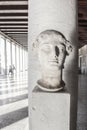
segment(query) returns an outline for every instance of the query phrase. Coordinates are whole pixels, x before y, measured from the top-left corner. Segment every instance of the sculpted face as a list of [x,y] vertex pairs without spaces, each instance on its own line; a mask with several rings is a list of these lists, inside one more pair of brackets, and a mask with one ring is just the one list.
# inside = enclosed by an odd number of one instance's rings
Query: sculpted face
[[60,36],[59,35],[60,39],[50,36],[48,37],[45,39],[45,38],[40,42],[41,44],[39,45],[38,54],[39,59],[40,63],[42,69],[47,70],[53,71],[54,70],[62,69],[63,67],[64,62],[66,55],[66,48],[64,44],[63,43],[62,37]]
[[40,34],[37,38],[34,44],[33,43],[34,48],[36,48],[38,56],[39,62],[40,63],[42,76],[40,80],[37,81],[38,84],[41,89],[45,88],[46,91],[60,91],[58,90],[63,89],[64,83],[62,79],[62,69],[64,68],[64,64],[66,56],[70,54],[69,53],[72,51],[72,47],[69,42],[70,41],[67,41],[63,34],[57,31],[53,30],[47,30],[41,33]]

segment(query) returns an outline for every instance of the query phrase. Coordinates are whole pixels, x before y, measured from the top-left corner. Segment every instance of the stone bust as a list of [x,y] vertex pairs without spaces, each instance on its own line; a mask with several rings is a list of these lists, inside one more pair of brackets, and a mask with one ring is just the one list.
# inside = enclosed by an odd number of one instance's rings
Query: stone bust
[[46,91],[50,91],[53,92],[58,91],[64,88],[65,83],[64,82],[62,79],[62,71],[64,67],[64,63],[67,55],[69,55],[72,50],[72,46],[71,46],[69,41],[67,40],[66,40],[65,36],[61,33],[55,30],[46,30],[42,32],[41,32],[33,44],[34,49],[36,49],[38,56],[39,62],[41,67],[41,71],[42,77],[37,82],[39,88]]

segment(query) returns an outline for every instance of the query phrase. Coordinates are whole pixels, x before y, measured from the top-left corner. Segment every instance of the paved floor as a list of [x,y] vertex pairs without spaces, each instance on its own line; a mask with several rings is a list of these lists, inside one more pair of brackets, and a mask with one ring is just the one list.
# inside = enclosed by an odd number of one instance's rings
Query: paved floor
[[[28,121],[28,94],[27,77],[27,73],[22,73],[22,74],[15,76],[10,76],[0,77],[0,130],[29,130]],[[78,117],[77,130],[87,130],[87,76],[79,75],[79,86],[78,103]]]
[[79,83],[78,87],[79,85],[78,92],[78,118],[77,125],[78,123],[77,127],[77,130],[87,130],[87,75],[79,75]]
[[28,75],[27,77],[27,72],[25,73],[21,73],[20,75],[12,76],[14,75],[4,76],[0,76],[0,130],[28,130],[28,87],[27,83],[28,79],[27,81]]

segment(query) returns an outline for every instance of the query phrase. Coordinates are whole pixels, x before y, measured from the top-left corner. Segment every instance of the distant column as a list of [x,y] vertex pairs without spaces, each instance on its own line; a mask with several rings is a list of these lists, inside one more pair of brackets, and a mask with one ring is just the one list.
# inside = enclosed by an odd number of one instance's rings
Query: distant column
[[6,37],[5,39],[5,73],[7,76],[7,51],[6,46],[7,48],[6,43]]
[[12,59],[13,61],[12,56],[12,41],[10,41],[10,45],[11,57],[11,64],[12,66],[13,62]]
[[15,62],[16,72],[17,74],[17,54],[16,43],[15,45]]

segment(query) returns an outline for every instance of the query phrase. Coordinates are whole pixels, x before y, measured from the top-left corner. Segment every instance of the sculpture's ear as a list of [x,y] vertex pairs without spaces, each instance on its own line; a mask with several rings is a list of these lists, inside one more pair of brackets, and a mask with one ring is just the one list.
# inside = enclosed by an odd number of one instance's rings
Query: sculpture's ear
[[73,48],[69,41],[66,41],[66,47],[67,55],[68,55],[72,52]]
[[35,41],[32,45],[33,48],[37,48],[38,47],[38,43]]
[[33,49],[37,49],[39,46],[39,40],[37,38],[32,45]]
[[32,49],[35,55],[37,55],[38,51],[38,42],[36,40],[32,45]]
[[36,49],[35,41],[32,45],[32,49],[34,52],[35,47]]

